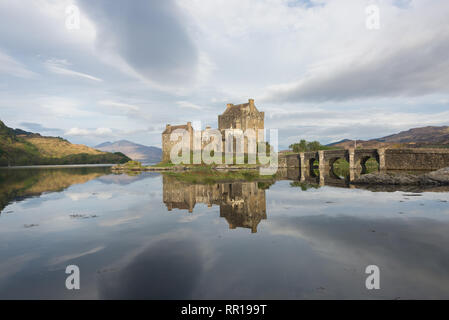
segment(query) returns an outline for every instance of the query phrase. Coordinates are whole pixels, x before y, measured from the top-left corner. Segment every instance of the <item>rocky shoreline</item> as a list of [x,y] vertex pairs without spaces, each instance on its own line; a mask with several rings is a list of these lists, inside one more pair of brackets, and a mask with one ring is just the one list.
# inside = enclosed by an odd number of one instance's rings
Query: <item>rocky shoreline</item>
[[420,175],[416,175],[403,173],[395,174],[397,173],[375,173],[367,174],[363,175],[356,179],[350,182],[351,184],[358,185],[391,185],[414,186],[440,186],[449,185],[449,167],[428,173]]

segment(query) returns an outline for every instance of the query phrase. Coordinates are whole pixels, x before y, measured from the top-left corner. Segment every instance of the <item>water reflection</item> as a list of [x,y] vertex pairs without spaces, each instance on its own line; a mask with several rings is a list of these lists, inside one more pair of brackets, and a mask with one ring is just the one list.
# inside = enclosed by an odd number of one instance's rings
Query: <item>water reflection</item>
[[[210,208],[215,205],[219,207],[219,216],[226,219],[230,229],[243,228],[250,229],[252,233],[256,233],[259,224],[262,220],[267,219],[266,200],[266,192],[274,182],[248,181],[228,182],[209,184],[198,184],[188,183],[167,175],[162,176],[163,202],[169,212],[175,209],[192,213],[197,204],[204,204]],[[276,180],[289,180],[291,187],[299,188],[303,191],[320,188],[326,186],[341,188],[363,189],[375,192],[393,192],[400,191],[418,193],[425,191],[432,192],[449,192],[449,186],[403,186],[391,185],[355,186],[350,184],[350,175],[344,176],[337,176],[332,169],[325,171],[321,170],[317,175],[293,168],[279,169]],[[352,171],[351,176],[357,174]]]
[[37,197],[46,192],[59,192],[64,190],[74,184],[82,184],[111,172],[109,167],[79,167],[77,168],[39,168],[17,169],[0,169],[0,213],[9,204],[15,201],[21,201],[31,197]]
[[192,212],[197,203],[201,203],[205,204],[209,207],[216,205],[220,207],[220,217],[227,219],[230,229],[241,228],[249,228],[253,234],[257,232],[257,227],[260,221],[267,218],[266,211],[266,203],[265,190],[259,187],[258,181],[250,182],[237,182],[210,184],[189,184],[164,175],[163,178],[163,200],[169,212],[175,208]]
[[[323,176],[310,177],[296,169],[280,171],[277,182],[242,181],[207,184],[189,184],[168,176],[146,173],[135,176],[109,174],[108,168],[72,169],[41,169],[37,171],[23,170],[1,175],[0,187],[6,203],[20,200],[7,206],[0,217],[0,298],[118,299],[289,299],[380,298],[384,299],[449,298],[449,279],[446,274],[449,267],[449,192],[410,193],[406,192],[372,192],[357,188],[333,187],[328,184],[340,177]],[[71,263],[81,268],[81,291],[65,290],[65,267]],[[377,264],[381,271],[381,291],[365,290],[365,267],[371,264]],[[436,187],[433,191],[445,191]]]

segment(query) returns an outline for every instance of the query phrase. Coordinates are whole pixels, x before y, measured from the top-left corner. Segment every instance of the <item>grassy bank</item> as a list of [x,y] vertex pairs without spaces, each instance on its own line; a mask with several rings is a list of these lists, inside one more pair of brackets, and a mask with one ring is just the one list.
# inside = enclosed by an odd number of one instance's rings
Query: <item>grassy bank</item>
[[275,175],[260,175],[258,170],[250,170],[228,171],[219,171],[209,167],[205,167],[183,172],[167,172],[162,174],[173,177],[181,181],[194,184],[211,184],[220,182],[235,181],[248,181],[269,182],[275,180]]

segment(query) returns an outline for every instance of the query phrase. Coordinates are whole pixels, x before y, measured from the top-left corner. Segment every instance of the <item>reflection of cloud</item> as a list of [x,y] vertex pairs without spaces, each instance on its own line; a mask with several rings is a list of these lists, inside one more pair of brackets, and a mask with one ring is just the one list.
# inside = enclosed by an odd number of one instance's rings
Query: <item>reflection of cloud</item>
[[102,193],[98,193],[94,195],[100,200],[104,200],[111,199],[113,195],[111,194],[113,193],[100,192]]
[[180,217],[178,220],[178,222],[183,223],[187,223],[192,222],[198,219],[200,217],[205,215],[203,214],[188,214],[190,215],[185,215]]
[[104,200],[112,198],[112,193],[104,192],[98,192],[94,193],[88,192],[79,193],[71,192],[67,192],[66,195],[73,201],[77,201],[89,198],[91,197],[95,197],[100,200]]
[[115,226],[128,223],[132,221],[137,220],[142,218],[142,215],[135,215],[137,216],[132,216],[119,218],[115,219],[104,220],[99,223],[100,226],[109,227]]
[[335,217],[320,215],[319,216],[283,217],[274,220],[265,228],[270,230],[272,234],[297,237],[308,241],[323,256],[330,259],[335,267],[343,265],[354,270],[363,270],[368,264],[374,264],[380,266],[383,283],[388,284],[383,286],[383,294],[404,290],[403,296],[416,297],[423,297],[425,293],[438,296],[447,296],[449,284],[446,274],[449,269],[449,236],[447,232],[448,224],[424,218],[410,218],[406,220],[397,218],[362,218],[347,216],[339,216]]
[[132,176],[124,174],[116,175],[117,174],[106,175],[101,177],[96,180],[101,182],[107,184],[112,184],[127,185],[144,179],[151,178],[155,178],[160,177],[160,173],[154,173],[146,172],[140,174],[136,176]]
[[174,238],[169,238],[161,239],[152,243],[142,251],[136,255],[131,257],[120,271],[102,274],[99,281],[99,294],[101,299],[186,299],[190,298],[203,268],[202,256],[199,243],[191,239],[178,236],[174,236]]
[[97,247],[87,251],[79,253],[75,253],[62,256],[54,258],[48,263],[51,265],[58,264],[66,262],[80,257],[96,253],[104,249],[106,247],[102,246],[98,246],[100,247]]
[[34,253],[28,253],[16,256],[15,256],[2,261],[0,261],[0,279],[3,278],[9,277],[16,273],[20,271],[23,266],[30,261],[38,257],[38,255]]
[[70,192],[65,194],[73,201],[77,201],[88,198],[91,196],[91,193],[87,192],[83,193],[74,193]]

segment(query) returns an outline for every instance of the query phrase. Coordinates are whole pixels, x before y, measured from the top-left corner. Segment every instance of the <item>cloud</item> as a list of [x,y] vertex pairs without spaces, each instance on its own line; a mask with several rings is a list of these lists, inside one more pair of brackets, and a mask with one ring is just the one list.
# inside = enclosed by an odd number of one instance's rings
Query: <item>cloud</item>
[[268,100],[281,102],[324,101],[339,101],[359,98],[409,96],[420,96],[428,94],[449,93],[449,61],[443,57],[449,52],[449,35],[441,39],[429,38],[421,43],[408,48],[401,48],[396,52],[390,54],[382,55],[371,60],[367,61],[359,57],[345,63],[328,66],[313,71],[307,76],[297,82],[269,87]]
[[52,132],[57,133],[61,133],[62,131],[61,129],[55,128],[48,128],[38,123],[30,122],[23,122],[19,124],[21,125],[20,126],[35,133]]
[[81,129],[76,127],[72,128],[70,128],[66,133],[65,131],[65,135],[72,136],[104,136],[112,134],[112,130],[109,128],[86,129]]
[[190,102],[186,101],[177,101],[176,103],[179,107],[184,108],[188,108],[198,110],[200,110],[204,108],[200,106]]
[[[449,61],[446,57],[449,50],[449,29],[446,20],[449,10],[447,3],[439,3],[436,7],[421,3],[409,7],[407,1],[396,3],[400,8],[385,5],[380,7],[381,27],[380,31],[369,31],[359,26],[350,33],[351,39],[339,34],[340,45],[338,49],[330,52],[328,57],[307,65],[304,71],[295,77],[299,80],[268,86],[265,98],[270,101],[283,102],[305,102],[343,101],[355,99],[367,99],[381,97],[412,97],[433,94],[449,94]],[[341,21],[336,27],[339,30],[352,24]],[[316,45],[310,49],[311,55],[323,46]],[[347,17],[352,21],[357,19],[351,10]],[[347,49],[345,53],[340,52],[343,43],[347,43]],[[335,45],[333,38],[328,46]],[[324,8],[321,16],[326,17]]]
[[103,101],[99,101],[98,104],[105,106],[116,108],[123,110],[130,111],[137,111],[141,108],[140,107],[135,105],[119,102],[107,100],[101,100]]
[[448,111],[434,112],[431,113],[425,109],[418,111],[395,111],[388,108],[377,108],[361,104],[359,107],[342,109],[338,105],[332,110],[325,108],[303,106],[299,107],[297,111],[285,110],[270,111],[267,115],[265,121],[265,126],[271,128],[277,128],[279,131],[279,141],[281,149],[287,147],[288,145],[301,139],[312,140],[318,140],[324,143],[334,142],[345,138],[358,139],[365,139],[378,138],[412,128],[427,126],[447,125]]
[[[360,139],[384,136],[412,126],[448,124],[446,115],[441,113],[448,108],[449,93],[448,26],[449,5],[447,1],[431,1],[385,0],[376,2],[380,7],[381,29],[374,32],[365,28],[365,2],[357,0],[334,1],[324,0],[232,0],[217,2],[206,0],[133,1],[125,4],[119,2],[78,0],[40,0],[24,3],[12,0],[2,0],[0,4],[0,104],[2,120],[17,127],[22,122],[36,123],[78,134],[69,138],[76,143],[93,145],[103,142],[105,136],[91,136],[97,127],[115,128],[112,137],[152,145],[160,145],[160,132],[165,123],[184,123],[188,121],[200,121],[216,127],[217,114],[222,113],[227,102],[238,103],[254,97],[258,108],[266,114],[266,126],[280,128],[280,143],[303,135],[323,142],[356,137]],[[65,29],[65,8],[72,4],[79,5],[81,16],[81,30]],[[38,79],[31,87],[29,79]]]
[[123,69],[129,69],[147,81],[162,86],[190,85],[198,70],[199,55],[195,45],[187,32],[183,17],[175,2],[171,0],[165,1],[155,1],[137,0],[124,4],[119,2],[78,0],[82,12],[90,17],[96,28],[96,47],[104,54],[115,54],[117,59],[127,64]]
[[29,70],[21,63],[12,57],[0,51],[0,74],[2,73],[16,77],[23,78],[31,78],[37,75],[33,72]]
[[88,74],[72,70],[67,68],[70,64],[65,60],[52,59],[45,62],[45,66],[52,72],[58,74],[72,76],[79,77],[95,81],[102,82],[103,80],[101,79]]

